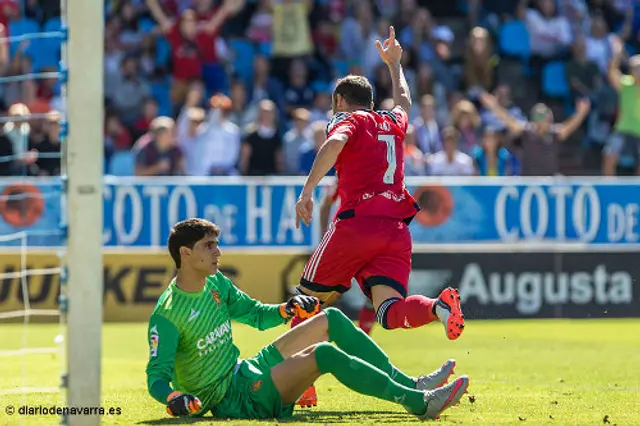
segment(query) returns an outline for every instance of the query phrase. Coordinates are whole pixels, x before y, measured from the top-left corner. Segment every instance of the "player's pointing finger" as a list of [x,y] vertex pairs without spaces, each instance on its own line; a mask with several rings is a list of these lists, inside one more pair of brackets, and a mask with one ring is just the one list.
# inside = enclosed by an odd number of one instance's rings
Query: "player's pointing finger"
[[395,41],[395,30],[393,26],[390,26],[389,33],[389,38],[391,41]]

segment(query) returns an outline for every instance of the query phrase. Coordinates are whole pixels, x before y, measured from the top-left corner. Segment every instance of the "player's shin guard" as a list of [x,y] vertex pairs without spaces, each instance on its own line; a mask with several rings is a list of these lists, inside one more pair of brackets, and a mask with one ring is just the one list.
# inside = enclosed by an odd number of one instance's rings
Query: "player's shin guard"
[[436,300],[420,295],[413,295],[404,299],[398,298],[390,298],[383,302],[379,307],[376,314],[376,319],[385,329],[412,328],[420,327],[437,319],[434,310]]

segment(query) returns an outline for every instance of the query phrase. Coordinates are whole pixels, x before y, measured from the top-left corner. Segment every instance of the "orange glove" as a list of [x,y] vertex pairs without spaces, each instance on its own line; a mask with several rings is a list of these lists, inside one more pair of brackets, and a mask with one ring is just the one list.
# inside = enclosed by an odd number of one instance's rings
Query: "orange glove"
[[166,409],[168,414],[174,417],[187,416],[197,412],[202,408],[201,402],[198,398],[190,394],[183,394],[177,391],[173,391],[167,398],[167,405]]
[[309,318],[317,314],[320,310],[320,303],[319,299],[313,296],[301,295],[295,295],[286,303],[285,303],[280,306],[280,313],[283,318],[291,318],[295,316],[304,319]]

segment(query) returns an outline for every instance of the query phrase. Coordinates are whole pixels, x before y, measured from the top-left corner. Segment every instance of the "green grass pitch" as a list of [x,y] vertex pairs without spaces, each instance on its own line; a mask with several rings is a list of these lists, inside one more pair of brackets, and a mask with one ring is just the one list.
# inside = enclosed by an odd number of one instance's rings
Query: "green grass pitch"
[[[457,360],[457,374],[469,374],[471,381],[469,392],[458,406],[446,411],[437,425],[640,425],[640,320],[583,320],[469,321],[463,336],[456,342],[447,341],[439,325],[434,324],[420,329],[388,331],[376,327],[371,335],[389,354],[394,364],[413,375],[432,370],[450,356]],[[161,406],[146,393],[144,370],[147,356],[146,324],[106,324],[103,329],[103,407],[120,407],[122,415],[103,417],[103,424],[133,425],[140,424],[180,424],[186,422],[169,418]],[[325,376],[318,381],[319,406],[310,410],[297,410],[293,419],[279,423],[357,425],[383,423],[407,424],[418,421],[397,405],[352,393],[331,377]],[[59,361],[52,353],[0,359],[0,390],[23,385],[23,362],[26,362],[26,382],[27,386],[54,387],[58,385]],[[0,396],[0,425],[56,425],[59,420],[57,416],[7,416],[6,406],[60,404],[59,394],[30,394],[24,401],[22,395]],[[244,356],[250,356],[286,329],[282,328],[262,332],[234,323],[234,337]],[[29,325],[29,344],[34,347],[50,346],[57,332],[56,325]],[[0,328],[0,350],[18,349],[22,346],[23,326],[2,324]],[[224,424],[262,424],[258,422],[224,421]],[[214,424],[215,419],[205,418],[197,424]],[[278,424],[275,420],[263,424]]]

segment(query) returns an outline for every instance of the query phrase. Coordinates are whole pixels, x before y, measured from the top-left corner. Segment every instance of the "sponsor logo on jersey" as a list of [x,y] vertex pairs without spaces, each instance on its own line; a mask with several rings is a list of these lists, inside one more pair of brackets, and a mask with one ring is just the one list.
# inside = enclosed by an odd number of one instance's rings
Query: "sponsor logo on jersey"
[[196,342],[196,347],[199,352],[199,356],[201,357],[212,352],[231,340],[231,325],[230,321],[226,321],[226,322],[217,327],[211,332]]
[[216,303],[219,307],[220,305],[220,297],[218,292],[214,290],[211,290],[211,294],[213,299]]
[[188,321],[189,322],[193,321],[200,313],[200,311],[196,311],[195,309],[191,308],[191,311],[189,316]]
[[261,387],[263,382],[260,380],[253,382],[251,386],[251,390],[254,392],[258,391]]
[[154,325],[150,331],[150,357],[156,357],[157,355],[158,348],[159,344],[159,335],[157,330],[157,326]]

